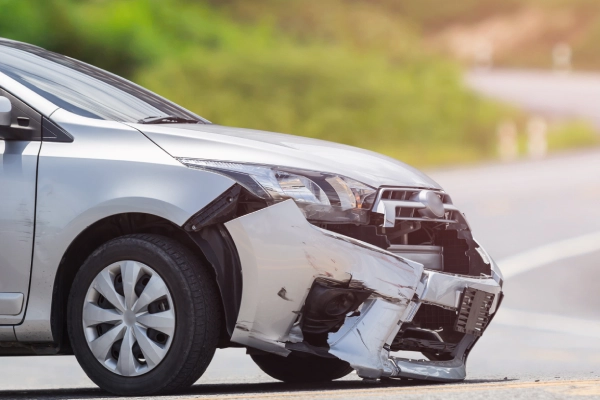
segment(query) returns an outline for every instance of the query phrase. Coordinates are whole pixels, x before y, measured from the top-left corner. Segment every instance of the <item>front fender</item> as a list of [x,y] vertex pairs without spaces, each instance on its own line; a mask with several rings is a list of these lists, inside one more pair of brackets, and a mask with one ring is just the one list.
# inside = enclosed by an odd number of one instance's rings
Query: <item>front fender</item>
[[57,270],[63,256],[71,243],[83,230],[97,221],[112,215],[126,213],[145,213],[161,217],[179,226],[235,183],[231,179],[214,173],[190,169],[182,165],[134,128],[116,122],[96,120],[77,116],[61,109],[52,114],[52,120],[72,135],[75,140],[71,143],[43,143],[39,157],[35,241],[28,302],[23,323],[14,328],[19,341],[38,342],[52,341],[50,322],[52,291]]

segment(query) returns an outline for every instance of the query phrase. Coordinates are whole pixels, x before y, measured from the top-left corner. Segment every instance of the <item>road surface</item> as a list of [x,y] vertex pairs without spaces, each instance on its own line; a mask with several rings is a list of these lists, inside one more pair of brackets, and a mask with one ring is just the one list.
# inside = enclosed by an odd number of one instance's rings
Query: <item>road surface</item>
[[[467,383],[459,385],[418,385],[411,381],[377,384],[362,382],[353,374],[347,380],[326,385],[298,387],[277,383],[263,374],[240,349],[220,350],[205,376],[189,391],[177,397],[186,399],[210,397],[237,398],[279,398],[291,396],[302,398],[389,398],[401,395],[405,398],[452,398],[456,397],[485,398],[493,394],[494,398],[564,398],[585,396],[600,397],[600,295],[598,274],[600,270],[600,150],[562,154],[543,160],[489,165],[441,171],[431,171],[431,175],[451,194],[455,203],[467,216],[478,239],[500,264],[506,274],[505,301],[497,317],[470,355]],[[106,395],[94,388],[72,357],[0,358],[0,398],[92,398]]]

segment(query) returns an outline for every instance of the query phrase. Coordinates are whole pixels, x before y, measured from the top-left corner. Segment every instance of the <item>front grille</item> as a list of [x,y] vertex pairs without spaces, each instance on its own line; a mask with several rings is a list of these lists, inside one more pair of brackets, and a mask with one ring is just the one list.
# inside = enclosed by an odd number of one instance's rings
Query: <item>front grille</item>
[[[378,234],[388,240],[390,245],[419,246],[438,246],[443,249],[442,258],[442,271],[454,274],[476,276],[490,273],[489,263],[485,263],[477,252],[478,244],[473,240],[469,226],[464,217],[452,203],[450,196],[442,190],[433,189],[384,187],[379,189],[372,208],[373,218],[373,224],[377,229]],[[430,260],[423,260],[424,268],[437,269],[429,266]]]
[[493,303],[495,295],[493,294],[470,288],[466,288],[463,293],[457,320],[456,321],[455,330],[461,332],[477,336],[481,336],[489,323],[490,317],[489,312]]
[[441,329],[446,330],[452,330],[455,325],[457,315],[455,311],[442,308],[437,306],[426,304],[422,304],[413,319],[413,323],[417,326],[423,329],[427,329],[437,331]]
[[[399,200],[409,200],[424,189],[406,188],[382,188],[381,193],[379,197],[382,199]],[[446,204],[452,204],[450,196],[446,193],[442,191],[438,190],[430,190],[437,193],[441,200]]]
[[457,222],[457,215],[458,211],[452,204],[450,196],[444,192],[439,190],[431,190],[441,199],[444,206],[445,213],[443,217],[433,218],[421,215],[419,211],[426,208],[424,204],[414,198],[424,189],[404,188],[382,188],[378,194],[373,209],[376,212],[384,215],[384,220],[383,227],[394,227],[397,220],[406,221],[413,221],[451,223]]

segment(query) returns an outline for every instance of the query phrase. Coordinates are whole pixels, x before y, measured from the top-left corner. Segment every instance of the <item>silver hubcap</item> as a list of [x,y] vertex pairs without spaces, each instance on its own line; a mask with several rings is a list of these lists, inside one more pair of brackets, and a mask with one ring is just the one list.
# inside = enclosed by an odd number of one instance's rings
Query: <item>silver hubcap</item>
[[125,376],[134,376],[146,373],[158,365],[165,357],[172,342],[175,328],[175,313],[173,301],[167,286],[160,276],[145,264],[134,261],[122,261],[110,265],[100,272],[93,281],[88,290],[83,309],[83,329],[90,349],[99,362],[114,373]]

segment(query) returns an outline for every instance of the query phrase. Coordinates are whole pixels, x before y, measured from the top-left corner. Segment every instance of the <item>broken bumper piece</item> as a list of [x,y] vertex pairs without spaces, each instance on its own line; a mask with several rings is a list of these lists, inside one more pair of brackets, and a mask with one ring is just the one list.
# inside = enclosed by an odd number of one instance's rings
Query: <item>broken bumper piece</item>
[[[336,357],[349,363],[362,378],[400,377],[449,381],[458,381],[465,378],[465,364],[467,354],[497,309],[501,296],[501,280],[495,276],[468,277],[427,270],[422,265],[363,242],[319,228],[308,223],[296,205],[289,200],[225,223],[235,243],[242,266],[243,288],[241,307],[231,340],[254,349],[286,356],[292,351],[302,351],[325,357]],[[439,360],[419,361],[400,358],[391,354],[391,346],[403,328],[411,324],[421,305],[434,306],[442,311],[451,310],[457,315],[454,335],[463,335],[456,343],[447,346],[451,351]],[[411,338],[412,342],[426,347],[432,340]],[[427,331],[437,341],[435,331]]]

